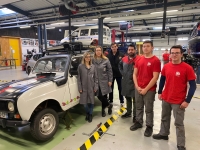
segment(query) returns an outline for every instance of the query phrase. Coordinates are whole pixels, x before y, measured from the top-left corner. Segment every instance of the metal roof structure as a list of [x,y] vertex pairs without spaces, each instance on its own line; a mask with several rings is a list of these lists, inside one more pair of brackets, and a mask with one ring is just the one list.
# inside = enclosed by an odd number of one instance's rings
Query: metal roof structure
[[[134,26],[129,29],[129,33],[149,33],[154,34],[158,33],[160,34],[162,30],[161,28],[163,23],[163,0],[73,0],[74,3],[79,7],[79,11],[75,14],[70,16],[72,24],[72,26],[78,26],[90,24],[98,24],[98,18],[104,17],[104,24],[112,29],[119,29],[119,23],[128,22]],[[62,16],[59,11],[59,6],[64,5],[64,1],[73,1],[71,0],[1,0],[0,4],[2,8],[7,8],[16,12],[17,14],[8,15],[0,16],[0,29],[18,27],[26,25],[35,26],[39,24],[45,24],[49,27],[59,27],[68,26],[69,17],[68,15]],[[173,27],[177,27],[177,32],[184,33],[189,33],[195,23],[199,21],[200,15],[200,3],[198,3],[198,0],[167,0],[167,8],[166,29]],[[59,24],[60,21],[63,24]],[[153,4],[152,2],[157,2]]]

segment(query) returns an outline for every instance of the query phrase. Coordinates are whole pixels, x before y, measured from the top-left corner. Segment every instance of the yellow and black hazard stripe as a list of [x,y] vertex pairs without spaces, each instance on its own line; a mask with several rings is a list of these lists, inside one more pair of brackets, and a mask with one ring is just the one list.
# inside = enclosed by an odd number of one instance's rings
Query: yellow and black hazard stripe
[[0,80],[0,82],[9,82],[11,81],[5,80]]
[[117,114],[112,115],[112,117],[105,122],[101,127],[97,129],[97,131],[92,134],[88,140],[86,140],[86,142],[79,148],[77,149],[80,150],[89,150],[94,143],[102,136],[115,121],[123,114],[126,109],[123,107],[121,107],[121,109],[117,111]]
[[193,97],[193,98],[200,99],[200,97],[194,96]]

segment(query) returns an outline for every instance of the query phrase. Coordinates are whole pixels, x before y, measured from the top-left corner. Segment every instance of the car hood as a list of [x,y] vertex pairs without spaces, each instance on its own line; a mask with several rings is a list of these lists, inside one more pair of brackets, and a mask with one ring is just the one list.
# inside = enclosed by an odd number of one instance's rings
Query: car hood
[[54,78],[54,76],[46,75],[40,75],[36,77],[31,77],[20,80],[15,81],[6,83],[1,85],[0,86],[0,98],[4,98],[4,99],[8,98],[8,99],[12,98],[16,98],[26,91],[45,82],[51,82]]

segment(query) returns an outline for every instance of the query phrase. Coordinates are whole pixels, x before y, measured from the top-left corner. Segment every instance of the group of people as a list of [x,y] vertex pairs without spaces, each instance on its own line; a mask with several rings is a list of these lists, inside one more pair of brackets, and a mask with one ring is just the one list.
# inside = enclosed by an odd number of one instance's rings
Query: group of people
[[[123,106],[124,101],[123,97],[126,97],[127,113],[121,116],[124,118],[131,117],[133,112],[133,124],[130,128],[131,132],[143,127],[143,115],[145,110],[146,116],[146,129],[143,136],[149,137],[152,136],[154,124],[154,105],[157,83],[161,71],[161,74],[158,91],[158,99],[162,101],[162,111],[160,132],[153,135],[153,139],[159,139],[168,140],[169,131],[170,129],[171,111],[173,111],[175,122],[177,138],[177,146],[178,150],[185,150],[185,143],[184,114],[185,110],[188,106],[193,96],[196,89],[196,83],[195,81],[196,77],[192,67],[182,61],[183,51],[181,46],[179,45],[172,46],[170,50],[170,55],[171,61],[165,64],[161,70],[161,64],[159,59],[153,55],[153,41],[144,41],[142,48],[143,55],[136,55],[136,49],[135,45],[129,45],[127,52],[127,55],[124,55],[117,50],[118,48],[116,43],[111,43],[111,50],[107,56],[104,56],[102,47],[98,46],[95,49],[93,59],[90,53],[86,52],[83,56],[82,62],[78,68],[78,88],[80,93],[80,104],[84,104],[86,111],[86,119],[88,122],[92,122],[92,115],[94,104],[94,98],[96,95],[102,103],[102,117],[106,116],[105,108],[108,108],[108,114],[112,114],[114,81],[117,81],[120,104]],[[190,86],[187,94],[187,85],[188,81]]]

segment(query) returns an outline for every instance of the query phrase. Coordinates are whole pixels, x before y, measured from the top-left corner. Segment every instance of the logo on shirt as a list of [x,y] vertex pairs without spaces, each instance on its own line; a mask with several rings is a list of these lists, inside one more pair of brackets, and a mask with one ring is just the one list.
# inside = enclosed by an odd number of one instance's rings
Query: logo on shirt
[[177,71],[176,74],[177,78],[178,77],[180,76],[180,72]]
[[149,62],[148,61],[147,66],[151,66],[151,63]]

